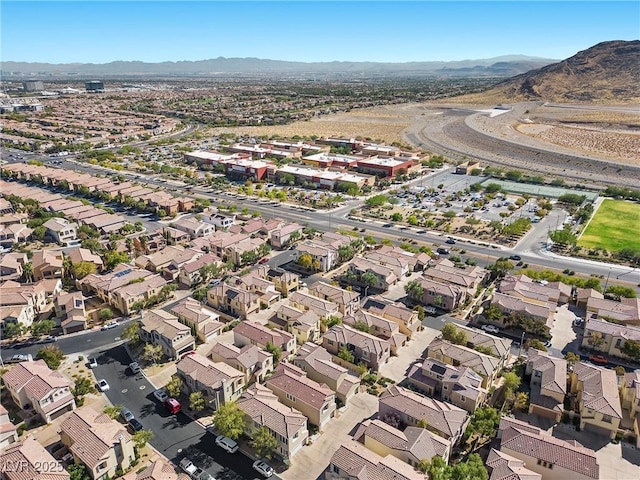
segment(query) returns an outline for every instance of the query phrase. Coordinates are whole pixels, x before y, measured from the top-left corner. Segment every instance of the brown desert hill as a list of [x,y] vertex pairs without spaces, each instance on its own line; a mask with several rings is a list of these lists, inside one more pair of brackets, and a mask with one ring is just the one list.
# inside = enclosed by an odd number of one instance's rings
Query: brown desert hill
[[600,43],[560,62],[548,65],[511,78],[498,84],[492,89],[483,93],[460,97],[455,100],[502,102],[541,101],[564,103],[604,103],[627,104],[640,102],[640,40],[633,41],[609,41]]

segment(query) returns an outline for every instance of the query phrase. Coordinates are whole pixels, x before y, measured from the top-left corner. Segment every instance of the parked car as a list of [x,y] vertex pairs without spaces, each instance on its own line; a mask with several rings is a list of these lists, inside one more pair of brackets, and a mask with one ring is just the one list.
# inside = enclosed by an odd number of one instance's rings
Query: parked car
[[229,453],[234,453],[239,449],[237,442],[227,437],[221,435],[216,437],[215,442],[218,446],[222,448]]
[[38,341],[38,343],[52,343],[57,341],[55,340],[57,340],[55,336],[50,335],[48,336],[43,338]]
[[110,389],[109,385],[105,379],[102,379],[98,381],[98,387],[101,392],[105,392],[109,390]]
[[254,469],[265,477],[268,478],[272,476],[274,472],[273,468],[270,466],[263,460],[256,460],[253,464],[252,466]]
[[138,419],[132,418],[128,423],[134,432],[137,432],[143,429],[143,425],[137,420]]
[[122,419],[126,422],[129,422],[134,419],[134,416],[132,412],[128,409],[124,407],[122,409],[121,407],[120,415]]
[[165,390],[161,389],[159,389],[155,391],[154,390],[153,394],[156,399],[161,402],[164,403],[169,397]]
[[583,326],[584,322],[584,320],[580,317],[575,317],[574,322],[573,320],[573,325],[577,327],[579,327]]
[[186,458],[183,458],[179,463],[181,469],[191,477],[196,473],[198,469],[197,468],[193,463],[193,462]]
[[30,354],[16,354],[11,357],[7,363],[14,363],[26,361],[32,361],[33,359],[32,355]]
[[483,325],[482,324],[481,329],[488,333],[499,333],[500,331],[501,330],[497,327],[493,325]]
[[139,362],[133,362],[129,364],[129,368],[133,374],[136,374],[141,372],[141,369],[138,363]]
[[115,328],[119,325],[119,322],[115,321],[111,321],[102,326],[101,330],[109,330]]
[[601,355],[589,355],[588,359],[593,363],[604,365],[605,365],[609,364],[608,359]]
[[96,368],[98,366],[97,359],[94,357],[90,357],[88,360],[88,365],[90,369]]
[[167,398],[164,402],[164,404],[169,413],[174,414],[178,413],[181,409],[181,405],[179,401],[174,398]]
[[264,264],[268,262],[269,260],[269,258],[267,257],[265,257],[259,260],[259,264]]
[[543,344],[547,349],[551,347],[552,347],[552,342],[549,340],[545,341],[544,340]]

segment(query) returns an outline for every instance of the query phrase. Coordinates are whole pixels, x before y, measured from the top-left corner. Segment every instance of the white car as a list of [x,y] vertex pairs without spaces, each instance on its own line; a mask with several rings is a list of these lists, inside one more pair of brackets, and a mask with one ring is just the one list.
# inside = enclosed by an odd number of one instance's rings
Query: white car
[[129,364],[129,368],[133,374],[136,374],[141,372],[141,369],[138,363],[137,362],[133,362]]
[[271,477],[274,473],[274,471],[272,467],[267,464],[264,460],[257,460],[253,463],[252,467],[258,472],[267,478]]
[[101,392],[105,392],[109,390],[110,389],[109,385],[105,379],[102,379],[98,381],[98,385],[99,389]]
[[165,390],[161,389],[160,389],[153,392],[154,397],[160,402],[162,403],[169,398],[169,397]]
[[237,442],[227,437],[221,435],[216,437],[215,442],[218,446],[222,448],[229,453],[234,453],[239,449]]
[[96,368],[98,366],[97,359],[94,357],[92,357],[88,359],[88,364],[90,369]]
[[481,328],[483,330],[486,332],[491,333],[498,333],[501,331],[496,326],[490,325],[482,325]]
[[111,321],[102,326],[101,330],[109,330],[113,328],[116,328],[119,324],[119,322],[115,321]]

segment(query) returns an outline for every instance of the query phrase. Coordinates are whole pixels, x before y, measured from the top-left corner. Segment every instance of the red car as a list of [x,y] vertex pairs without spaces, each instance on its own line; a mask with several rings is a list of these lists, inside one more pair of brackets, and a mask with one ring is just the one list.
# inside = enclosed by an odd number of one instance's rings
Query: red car
[[608,359],[601,355],[591,355],[588,357],[591,362],[604,365],[608,364]]
[[269,260],[269,258],[267,257],[265,257],[259,260],[260,265],[261,264],[264,264],[268,262]]

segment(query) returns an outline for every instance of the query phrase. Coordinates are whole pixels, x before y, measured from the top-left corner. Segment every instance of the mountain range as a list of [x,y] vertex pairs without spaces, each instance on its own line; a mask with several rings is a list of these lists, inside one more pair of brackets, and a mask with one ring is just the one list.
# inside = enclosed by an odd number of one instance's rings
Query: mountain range
[[104,77],[125,76],[196,76],[201,77],[225,75],[259,75],[263,76],[287,74],[292,75],[317,75],[365,77],[376,76],[400,77],[423,76],[454,77],[510,77],[557,62],[557,60],[519,55],[510,55],[485,59],[442,62],[435,61],[396,63],[364,62],[296,62],[251,58],[229,58],[221,57],[207,60],[152,63],[136,61],[116,61],[104,64],[78,63],[63,64],[33,63],[9,61],[0,62],[0,69],[4,75],[62,77],[71,75],[77,77],[100,76]]

